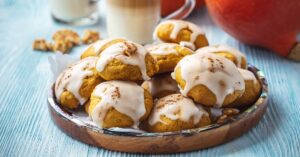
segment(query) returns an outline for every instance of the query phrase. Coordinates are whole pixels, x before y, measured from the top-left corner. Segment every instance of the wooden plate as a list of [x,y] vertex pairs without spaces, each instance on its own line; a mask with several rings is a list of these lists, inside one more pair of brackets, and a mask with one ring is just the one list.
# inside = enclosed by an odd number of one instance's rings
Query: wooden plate
[[91,145],[116,151],[136,153],[168,153],[183,152],[202,149],[222,144],[240,136],[256,125],[262,117],[266,111],[267,106],[268,90],[267,82],[262,72],[253,66],[249,65],[249,70],[256,74],[262,86],[262,93],[256,102],[242,113],[227,120],[220,124],[214,124],[204,127],[193,129],[176,132],[156,133],[148,133],[116,130],[112,129],[102,129],[83,120],[63,109],[57,104],[53,95],[53,91],[52,88],[48,99],[48,108],[54,122],[61,130],[70,136],[78,140]]

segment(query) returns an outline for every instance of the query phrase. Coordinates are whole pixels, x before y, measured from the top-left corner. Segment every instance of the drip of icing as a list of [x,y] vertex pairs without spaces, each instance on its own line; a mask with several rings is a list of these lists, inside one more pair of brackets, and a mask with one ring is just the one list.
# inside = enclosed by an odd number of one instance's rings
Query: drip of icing
[[180,46],[181,46],[191,49],[191,50],[195,50],[196,48],[194,44],[189,42],[183,41],[180,42]]
[[214,46],[209,46],[201,48],[196,51],[196,53],[215,53],[223,51],[228,52],[235,56],[235,57],[237,61],[237,67],[241,67],[243,57],[245,60],[246,58],[246,56],[238,50],[229,46],[225,45],[218,45]]
[[181,75],[183,79],[186,83],[184,89],[180,88],[182,94],[186,96],[189,91],[194,87],[201,84],[206,86],[210,91],[214,93],[216,97],[216,107],[221,107],[226,96],[232,93],[237,90],[244,90],[245,86],[244,80],[234,64],[230,61],[223,57],[212,53],[197,53],[184,57],[178,64],[174,69],[181,68]]
[[180,120],[186,122],[193,118],[194,125],[195,124],[197,124],[201,119],[204,114],[206,115],[208,114],[200,105],[196,106],[192,100],[183,96],[180,94],[175,94],[162,98],[157,101],[150,117],[148,121],[150,125],[154,125],[158,122],[165,123],[162,119],[161,121],[161,116],[165,116],[170,119],[173,120]]
[[121,81],[108,81],[97,85],[93,93],[93,96],[100,97],[101,101],[97,104],[94,110],[92,111],[91,116],[92,120],[98,124],[102,128],[103,121],[108,110],[113,107],[115,109],[119,112],[124,114],[128,116],[132,119],[134,123],[133,128],[138,128],[140,118],[146,113],[146,110],[144,102],[144,89],[136,84],[131,82]]
[[90,69],[94,68],[97,58],[98,57],[88,57],[84,59],[79,61],[78,63],[74,64],[61,73],[57,79],[55,85],[55,94],[57,99],[60,100],[61,94],[66,90],[72,93],[79,102],[81,106],[82,105],[86,102],[86,99],[81,96],[79,92],[83,82],[83,79],[89,76],[93,76],[93,71]]
[[148,49],[149,53],[153,55],[162,55],[177,54],[176,47],[177,46],[179,45],[172,43],[160,43],[162,44],[154,45],[150,46]]
[[[192,23],[186,21],[178,20],[168,20],[159,24],[154,31],[154,32],[153,36],[154,40],[159,40],[161,41],[158,36],[158,29],[161,25],[166,24],[171,24],[173,25],[173,29],[170,35],[170,38],[175,40],[177,38],[178,34],[182,29],[186,28],[190,30],[191,30],[192,33],[190,37],[190,41],[182,41],[178,44],[183,45],[187,45],[189,49],[190,48],[194,48],[192,49],[195,50],[195,46],[194,44],[196,40],[199,35],[204,34],[204,32],[196,25]],[[191,46],[192,45],[194,46]]]
[[165,75],[161,76],[153,77],[151,80],[147,81],[147,82],[149,86],[149,90],[152,96],[156,95],[157,94],[162,91],[175,91],[173,92],[179,91],[176,81],[172,79],[170,75]]
[[255,76],[252,72],[248,70],[242,69],[238,68],[240,69],[238,69],[242,76],[244,80],[251,80],[256,84],[258,82]]
[[[113,45],[107,48],[103,51],[102,51],[98,60],[96,64],[96,70],[102,72],[108,63],[110,61],[113,59],[117,59],[121,61],[125,64],[128,64],[138,66],[140,69],[144,80],[149,80],[150,78],[147,74],[147,70],[145,61],[145,57],[148,52],[144,47],[138,44],[134,43],[130,41],[125,41],[127,42],[120,42]],[[126,55],[125,56],[125,51],[126,51],[133,54]]]

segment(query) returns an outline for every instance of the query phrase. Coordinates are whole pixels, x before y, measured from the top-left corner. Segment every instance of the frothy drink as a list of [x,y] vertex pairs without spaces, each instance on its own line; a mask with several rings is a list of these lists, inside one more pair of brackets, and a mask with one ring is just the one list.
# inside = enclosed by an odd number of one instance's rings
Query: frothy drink
[[47,0],[49,1],[52,17],[56,22],[73,25],[88,25],[95,24],[98,20],[98,11],[97,13],[98,7],[98,0]]
[[89,16],[97,10],[97,5],[96,0],[93,1],[89,0],[50,0],[51,10],[52,14],[57,18],[61,20],[72,20],[87,17]]
[[123,37],[138,43],[143,44],[152,42],[152,34],[161,17],[160,16],[160,0],[106,0],[107,8],[107,28],[109,37]]

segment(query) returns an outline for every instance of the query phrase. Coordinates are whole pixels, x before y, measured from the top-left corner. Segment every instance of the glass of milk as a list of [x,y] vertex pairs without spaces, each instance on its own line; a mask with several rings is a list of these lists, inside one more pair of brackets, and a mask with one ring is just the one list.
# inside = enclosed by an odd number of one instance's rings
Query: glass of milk
[[[110,37],[122,37],[133,41],[142,44],[152,43],[152,34],[156,26],[161,19],[160,7],[160,0],[106,0],[107,28],[109,38]],[[176,11],[170,15],[165,18],[169,19],[180,19],[184,18],[189,15],[195,6],[195,0],[186,0],[184,5]]]
[[97,4],[98,0],[49,0],[51,9],[51,12],[53,19],[59,22],[75,25],[87,25],[96,23],[98,19]]

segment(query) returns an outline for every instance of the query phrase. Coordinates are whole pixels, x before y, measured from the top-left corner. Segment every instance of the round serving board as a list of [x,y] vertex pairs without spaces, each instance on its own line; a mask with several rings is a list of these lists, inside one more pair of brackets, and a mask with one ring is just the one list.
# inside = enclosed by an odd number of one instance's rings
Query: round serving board
[[102,129],[83,120],[72,114],[72,112],[66,111],[57,104],[53,95],[53,91],[52,88],[48,100],[48,108],[54,122],[62,131],[74,138],[83,142],[91,145],[116,151],[135,153],[168,153],[183,152],[202,149],[222,144],[240,136],[256,125],[262,117],[266,111],[267,106],[268,90],[267,82],[262,72],[253,66],[249,65],[249,70],[256,74],[262,86],[262,93],[256,102],[251,106],[240,114],[229,119],[220,124],[214,124],[199,128],[181,131],[177,132],[155,133],[134,132],[130,131],[107,129]]

